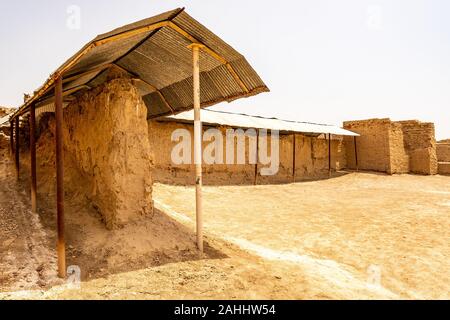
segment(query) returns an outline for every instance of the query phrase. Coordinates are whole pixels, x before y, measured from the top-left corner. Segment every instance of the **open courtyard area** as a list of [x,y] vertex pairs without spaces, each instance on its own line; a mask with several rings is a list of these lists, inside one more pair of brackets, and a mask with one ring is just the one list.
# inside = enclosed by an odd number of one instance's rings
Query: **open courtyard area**
[[[226,299],[358,299],[362,298],[389,299],[448,299],[450,290],[448,271],[450,260],[450,176],[387,175],[383,174],[350,172],[331,179],[282,185],[236,186],[204,186],[204,223],[206,238],[205,255],[198,256],[195,249],[195,188],[160,184],[154,185],[154,199],[157,212],[152,222],[127,226],[121,230],[105,231],[89,209],[77,207],[73,201],[68,210],[68,243],[71,254],[68,263],[80,266],[82,282],[79,288],[69,288],[52,273],[54,266],[39,267],[47,257],[29,253],[29,245],[10,248],[19,259],[0,262],[2,272],[22,270],[25,279],[30,276],[29,263],[24,271],[17,265],[34,259],[39,274],[49,273],[46,279],[41,279],[41,287],[27,286],[27,282],[14,279],[14,284],[25,283],[22,288],[13,289],[6,282],[1,284],[1,298],[40,298],[44,299],[65,298],[77,298],[199,299],[207,298]],[[50,229],[46,231],[45,214],[32,228],[25,214],[17,216],[18,229],[26,234],[22,237],[36,246],[48,246],[44,239],[54,237]],[[26,198],[11,199],[2,195],[2,199],[18,202]],[[2,203],[2,214],[8,210],[6,203]]]

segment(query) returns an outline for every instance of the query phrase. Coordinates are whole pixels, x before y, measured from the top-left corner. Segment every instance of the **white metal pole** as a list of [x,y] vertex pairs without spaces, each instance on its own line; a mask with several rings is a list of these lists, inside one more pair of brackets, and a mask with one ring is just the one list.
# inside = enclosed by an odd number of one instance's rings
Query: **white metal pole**
[[196,171],[196,226],[197,244],[199,251],[203,253],[203,232],[202,209],[202,125],[201,120],[200,97],[200,77],[199,54],[200,47],[197,45],[192,45],[193,55],[193,85],[194,107],[194,159]]

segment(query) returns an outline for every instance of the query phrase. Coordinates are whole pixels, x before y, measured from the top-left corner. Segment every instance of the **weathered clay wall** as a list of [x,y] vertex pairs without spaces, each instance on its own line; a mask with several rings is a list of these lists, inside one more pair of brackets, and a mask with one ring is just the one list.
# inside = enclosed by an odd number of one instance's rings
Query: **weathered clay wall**
[[436,146],[434,124],[432,123],[425,123],[413,120],[414,121],[400,121],[402,127],[404,139],[404,146],[406,151],[409,155],[410,161],[410,172],[414,173],[432,175],[437,173],[437,163]]
[[391,174],[402,173],[406,173],[410,172],[410,159],[408,154],[404,146],[404,139],[403,128],[400,123],[393,122],[390,124],[389,137],[389,168],[388,173]]
[[438,173],[442,175],[450,175],[450,162],[439,162],[438,165]]
[[[436,144],[434,136],[434,125],[431,123],[424,123],[417,121],[405,121],[393,122],[389,119],[368,119],[370,120],[352,121],[344,122],[344,128],[360,134],[361,136],[357,138],[357,142],[358,164],[360,169],[386,172],[390,174],[399,173],[437,174]],[[354,140],[350,137],[346,137],[345,141],[349,168],[356,168],[355,163]]]
[[437,143],[436,148],[438,162],[450,162],[450,143]]
[[446,175],[450,175],[450,142],[439,142],[441,143],[437,143],[436,147],[438,163],[438,173],[441,174]]
[[[63,132],[65,159],[74,161],[67,162],[74,166],[84,184],[82,191],[101,215],[107,227],[112,228],[118,227],[142,215],[151,214],[153,206],[151,197],[152,189],[150,151],[148,139],[147,110],[137,90],[128,79],[114,79],[104,84],[84,93],[64,109],[64,117]],[[48,128],[54,136],[54,119],[50,119]],[[48,136],[44,131],[39,139],[44,139]],[[77,179],[77,175],[69,174],[70,179]],[[74,185],[79,182],[73,181]]]
[[[390,135],[390,119],[369,119],[371,120],[357,121],[350,121],[344,122],[344,128],[357,133],[361,135],[356,140],[357,147],[358,165],[359,169],[386,172],[390,171],[390,159],[389,161],[390,149],[389,143]],[[346,147],[345,147],[347,155],[347,167],[351,169],[356,169],[355,157],[354,138],[347,136],[344,139]]]
[[[171,122],[149,121],[149,139],[153,156],[153,179],[157,182],[183,184],[193,184],[195,180],[195,166],[193,162],[193,125]],[[296,138],[296,166],[295,179],[300,180],[322,178],[328,176],[328,142],[322,139],[307,137],[297,133]],[[245,139],[245,164],[203,164],[204,184],[216,185],[237,184],[253,184],[255,179],[255,165],[249,163],[249,139]],[[261,176],[260,169],[269,166],[258,164],[258,170],[257,183],[284,183],[293,181],[293,135],[280,135],[279,150],[279,169],[277,174],[270,176]],[[178,143],[171,141],[172,132],[177,129],[185,129],[189,131],[191,138],[191,165],[177,165],[172,163],[171,156],[172,149]],[[332,169],[337,170],[345,168],[346,162],[342,139],[335,138],[332,142]],[[223,143],[224,162],[226,158],[226,133],[227,127],[219,127],[224,138]],[[235,140],[234,157],[237,158],[237,140]],[[268,155],[271,155],[271,146],[268,142]],[[203,149],[210,143],[204,142]],[[209,127],[204,126],[203,131],[206,131]]]

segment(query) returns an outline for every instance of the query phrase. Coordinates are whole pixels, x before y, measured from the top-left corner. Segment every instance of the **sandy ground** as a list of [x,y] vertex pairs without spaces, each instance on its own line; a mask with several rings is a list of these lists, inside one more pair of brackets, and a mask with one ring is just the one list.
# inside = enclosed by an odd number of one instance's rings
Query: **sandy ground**
[[[66,192],[66,236],[68,265],[78,266],[81,271],[81,287],[70,288],[67,283],[56,278],[54,190],[40,186],[38,215],[29,212],[28,171],[24,168],[18,183],[9,159],[2,159],[0,166],[0,299],[293,299],[426,298],[449,298],[449,250],[450,177],[395,176],[355,173],[329,180],[274,186],[204,187],[206,246],[205,255],[199,255],[194,242],[194,188],[156,184],[154,190],[155,216],[142,219],[119,230],[109,231],[104,228],[96,211],[87,205],[83,194]],[[51,184],[50,180],[40,179],[40,183]]]
[[[357,282],[367,280],[402,298],[450,298],[450,177],[445,176],[385,175],[369,173],[353,173],[333,179],[285,185],[248,187],[204,187],[204,217],[206,230],[212,234],[222,237],[244,249],[267,259],[277,260],[285,264],[293,263],[306,270],[313,270],[334,282]],[[192,201],[195,192],[192,188],[157,185],[155,191],[157,200],[168,205],[177,214],[182,213],[188,219],[194,219],[195,208]]]
[[47,285],[55,284],[56,277],[55,266],[55,256],[49,246],[49,239],[37,216],[31,214],[27,195],[23,184],[16,182],[16,178],[15,172],[8,161],[3,158],[0,162],[0,271],[0,288],[7,288],[10,290],[23,290],[31,286],[38,287],[44,287]]

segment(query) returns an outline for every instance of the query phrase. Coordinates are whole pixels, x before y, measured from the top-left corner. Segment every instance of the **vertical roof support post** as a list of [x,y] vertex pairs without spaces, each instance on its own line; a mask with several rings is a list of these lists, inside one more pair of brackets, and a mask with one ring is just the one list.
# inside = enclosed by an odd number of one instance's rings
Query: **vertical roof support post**
[[35,123],[35,105],[33,102],[30,107],[30,115],[29,119],[30,135],[29,139],[30,147],[30,155],[31,177],[31,198],[32,212],[35,213],[37,212],[37,190],[36,167],[36,154],[35,131],[36,126]]
[[356,171],[359,171],[358,159],[357,146],[357,138],[358,137],[354,136],[354,147],[355,159],[355,163]]
[[56,80],[55,89],[55,117],[56,127],[55,134],[56,156],[56,176],[57,210],[57,238],[58,236],[57,245],[58,267],[58,276],[65,279],[66,275],[65,246],[64,231],[64,191],[63,180],[64,174],[63,151],[63,136],[62,132],[63,118],[62,76],[60,74]]
[[256,135],[256,159],[255,166],[254,181],[254,185],[257,185],[258,170],[259,154],[259,130],[258,128]]
[[331,158],[331,135],[329,132],[328,137],[328,166],[329,176],[330,178],[332,173]]
[[14,153],[14,122],[12,121],[10,121],[10,156],[12,160]]
[[199,54],[201,45],[193,43],[191,46],[193,54],[193,91],[194,113],[194,157],[196,177],[195,186],[196,184],[196,224],[197,246],[200,252],[203,253],[203,239],[202,194],[202,128],[201,115],[200,76],[200,67]]
[[19,155],[20,151],[19,149],[20,141],[19,137],[20,133],[19,122],[19,117],[18,115],[15,119],[15,163],[16,173],[17,179],[19,179],[20,169],[20,160]]
[[292,136],[293,144],[293,167],[292,174],[293,182],[295,182],[296,164],[296,135],[294,132]]

